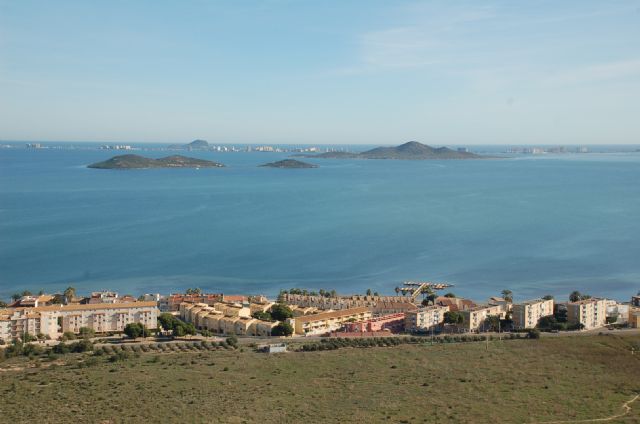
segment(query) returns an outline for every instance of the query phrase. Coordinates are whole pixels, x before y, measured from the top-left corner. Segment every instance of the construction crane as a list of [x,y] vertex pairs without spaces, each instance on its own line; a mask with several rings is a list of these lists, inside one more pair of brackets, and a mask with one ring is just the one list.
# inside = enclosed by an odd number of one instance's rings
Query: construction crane
[[395,291],[400,292],[404,295],[409,295],[413,303],[420,294],[425,294],[431,290],[442,290],[446,288],[453,287],[453,285],[448,283],[428,282],[422,282],[406,281],[403,283],[403,287],[397,287]]

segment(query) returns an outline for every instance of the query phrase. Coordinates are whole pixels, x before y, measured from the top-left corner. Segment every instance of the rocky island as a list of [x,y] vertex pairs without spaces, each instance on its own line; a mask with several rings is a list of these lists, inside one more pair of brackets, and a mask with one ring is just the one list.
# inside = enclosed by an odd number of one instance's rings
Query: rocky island
[[95,163],[87,166],[88,168],[103,169],[136,169],[159,168],[210,168],[225,167],[221,163],[200,159],[187,157],[179,155],[175,155],[157,159],[149,158],[133,154],[126,154],[113,157],[105,161]]
[[482,159],[487,157],[464,151],[458,151],[443,147],[436,148],[414,141],[410,141],[399,146],[393,147],[379,147],[360,153],[336,152],[329,152],[316,155],[301,155],[305,157],[343,159],[388,159],[411,160],[433,160],[438,159],[442,160],[461,159]]
[[318,165],[311,164],[296,160],[292,159],[286,159],[279,161],[260,165],[261,167],[284,168],[296,169],[311,168],[318,168]]

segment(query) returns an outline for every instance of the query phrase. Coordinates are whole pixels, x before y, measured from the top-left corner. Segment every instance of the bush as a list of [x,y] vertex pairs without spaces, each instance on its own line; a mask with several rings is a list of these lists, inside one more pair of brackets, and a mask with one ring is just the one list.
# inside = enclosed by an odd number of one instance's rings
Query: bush
[[533,329],[529,329],[527,333],[527,337],[530,339],[539,339],[540,337],[540,330],[535,328]]

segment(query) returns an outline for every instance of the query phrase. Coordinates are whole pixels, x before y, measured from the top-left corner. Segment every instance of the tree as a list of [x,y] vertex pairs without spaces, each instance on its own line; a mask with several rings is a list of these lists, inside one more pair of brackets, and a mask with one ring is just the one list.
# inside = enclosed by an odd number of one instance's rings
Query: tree
[[512,302],[513,300],[513,294],[511,290],[505,289],[501,292],[503,298],[508,302]]
[[64,290],[63,294],[67,303],[68,303],[74,299],[75,299],[76,295],[76,291],[74,287],[69,286],[68,288]]
[[337,297],[337,292],[335,290],[331,290],[330,295],[330,297],[334,298]]
[[326,293],[324,289],[320,289],[319,291],[319,295],[324,297]]
[[395,287],[395,289],[394,289],[396,294],[399,294],[400,293],[400,289],[399,287]]
[[273,305],[270,309],[270,314],[273,320],[280,321],[284,321],[289,318],[293,318],[293,312],[288,306],[284,304],[279,303]]
[[264,321],[274,321],[273,317],[272,316],[269,312],[257,311],[252,314],[253,318]]
[[377,291],[373,293],[373,296],[378,297],[380,296],[378,292]]
[[367,296],[371,296],[372,295],[372,291],[369,287],[369,289],[367,289],[366,294]]
[[8,306],[6,302],[0,300],[0,308],[6,308]]
[[578,291],[574,291],[570,294],[569,299],[572,302],[578,302],[582,297],[581,293]]
[[550,295],[546,295],[541,299],[546,300],[553,300],[554,298],[554,296]]
[[457,296],[454,293],[450,292],[448,293],[447,293],[443,296],[445,297],[450,298],[454,298]]
[[95,331],[92,329],[88,327],[81,327],[79,330],[79,334],[84,338],[91,338],[95,336]]
[[490,331],[496,332],[500,330],[501,328],[500,321],[500,317],[496,315],[491,315],[493,316],[488,316],[485,321],[486,329]]
[[186,294],[189,295],[200,295],[202,292],[200,288],[189,288],[186,290]]
[[454,311],[449,311],[444,313],[444,322],[448,324],[462,324],[464,321],[464,317],[460,312]]
[[274,336],[285,336],[287,337],[293,334],[293,328],[289,323],[285,322],[281,322],[273,328],[271,334]]
[[13,301],[17,301],[18,300],[22,297],[20,293],[13,293],[11,297]]
[[124,333],[129,337],[134,339],[142,336],[146,334],[148,334],[148,332],[144,326],[140,323],[130,323],[126,325],[124,329]]
[[31,296],[33,295],[31,291],[27,290],[25,290],[22,292],[22,296],[24,297],[27,296]]

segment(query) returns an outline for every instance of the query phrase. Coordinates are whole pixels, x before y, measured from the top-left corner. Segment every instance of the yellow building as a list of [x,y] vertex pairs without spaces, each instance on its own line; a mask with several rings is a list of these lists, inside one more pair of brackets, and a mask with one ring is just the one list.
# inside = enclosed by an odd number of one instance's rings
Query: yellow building
[[640,328],[640,293],[636,296],[632,297],[629,309],[629,313],[628,318],[629,326],[633,328]]
[[521,329],[535,328],[542,317],[551,316],[553,315],[554,305],[554,301],[551,299],[548,300],[540,299],[526,301],[512,306],[514,328]]
[[444,323],[444,314],[450,310],[448,306],[433,305],[431,306],[424,307],[405,312],[405,331],[411,332],[420,331],[429,331],[436,328]]
[[506,311],[502,305],[491,305],[487,306],[477,306],[467,310],[460,311],[464,318],[464,322],[460,327],[467,331],[482,331],[486,329],[485,324],[486,320],[490,317],[495,316],[501,319],[505,319]]
[[372,318],[373,314],[368,307],[353,308],[335,311],[331,311],[297,317],[292,320],[295,334],[303,335],[320,334],[329,332],[340,328],[342,324],[348,321],[362,321]]
[[567,302],[567,321],[572,324],[576,325],[581,324],[585,330],[588,330],[602,327],[606,325],[606,299],[592,298],[590,299],[582,300],[575,302]]

